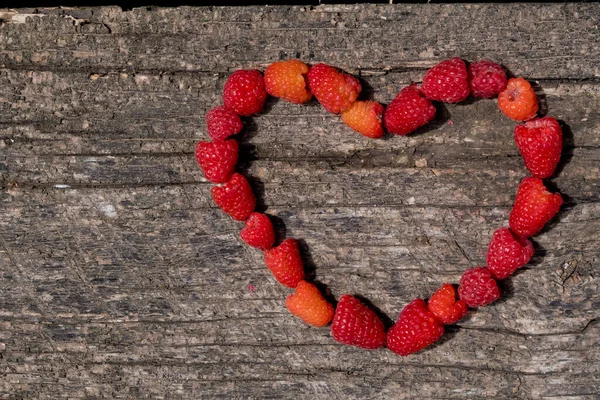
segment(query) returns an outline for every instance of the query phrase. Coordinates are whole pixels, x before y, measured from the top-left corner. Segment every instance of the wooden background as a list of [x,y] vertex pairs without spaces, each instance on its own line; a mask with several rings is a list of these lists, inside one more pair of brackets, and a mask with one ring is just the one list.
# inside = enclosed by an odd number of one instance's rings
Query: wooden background
[[[351,398],[420,399],[439,398],[600,399],[600,250],[600,55],[600,8],[597,4],[493,5],[361,5],[298,7],[135,9],[124,13],[120,8],[0,10],[0,399],[149,398]],[[337,344],[326,329],[309,328],[287,313],[283,300],[290,291],[275,283],[258,252],[243,245],[238,236],[240,227],[212,204],[207,183],[192,157],[196,141],[205,138],[204,112],[219,103],[225,77],[237,68],[264,68],[272,61],[296,57],[310,63],[327,62],[362,77],[366,95],[387,104],[407,83],[420,80],[427,68],[454,55],[471,61],[486,58],[499,62],[515,74],[535,81],[548,112],[564,123],[566,145],[560,175],[553,181],[567,201],[558,218],[536,240],[534,263],[503,283],[503,299],[460,320],[436,347],[402,359],[385,349],[370,352]],[[270,100],[263,114],[246,122],[241,170],[252,178],[263,209],[278,219],[281,234],[302,239],[307,265],[337,298],[344,293],[362,294],[394,321],[405,304],[417,296],[426,298],[444,282],[457,282],[464,269],[483,264],[490,234],[505,224],[519,180],[527,174],[511,136],[515,124],[501,115],[492,99],[447,106],[433,124],[413,136],[370,140],[352,132],[314,101],[304,107]]]

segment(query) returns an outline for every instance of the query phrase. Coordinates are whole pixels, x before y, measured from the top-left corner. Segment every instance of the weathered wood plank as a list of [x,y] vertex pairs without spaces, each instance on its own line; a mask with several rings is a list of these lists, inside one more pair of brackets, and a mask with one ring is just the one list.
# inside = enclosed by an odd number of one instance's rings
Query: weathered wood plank
[[[0,10],[0,353],[4,365],[0,387],[1,398],[326,398],[537,398],[592,399],[600,396],[599,251],[600,70],[598,56],[600,10],[594,4],[556,4],[548,5],[347,5],[343,6],[144,9],[122,12],[119,8]],[[384,350],[368,352],[336,344],[325,329],[309,329],[287,313],[283,302],[289,291],[273,282],[259,252],[245,247],[237,235],[241,225],[224,216],[210,201],[209,186],[193,160],[194,144],[205,136],[204,112],[218,103],[227,74],[237,68],[263,68],[274,60],[291,57],[331,63],[361,76],[367,95],[387,104],[406,83],[420,80],[426,68],[449,56],[495,59],[514,72],[538,81],[550,113],[565,122],[566,143],[560,176],[553,180],[568,200],[558,219],[537,237],[533,263],[503,283],[503,300],[468,315],[435,347],[405,359]],[[443,282],[457,282],[464,269],[483,264],[490,235],[498,226],[505,225],[516,187],[526,172],[511,136],[514,123],[503,117],[492,100],[447,106],[438,121],[414,136],[374,141],[356,135],[314,102],[301,107],[270,100],[264,114],[246,122],[241,170],[252,177],[263,209],[277,218],[281,236],[301,238],[308,267],[335,297],[348,292],[365,296],[392,320],[413,297],[427,297]]]
[[[295,57],[314,62],[324,60],[348,69],[428,68],[440,59],[455,56],[476,59],[483,54],[493,54],[495,59],[504,63],[516,74],[524,74],[531,78],[581,79],[600,75],[600,67],[588,58],[597,51],[597,32],[598,16],[595,4],[536,5],[534,12],[529,5],[520,4],[509,8],[472,5],[407,5],[395,8],[384,5],[349,6],[329,5],[318,7],[247,7],[243,9],[215,7],[165,9],[149,12],[142,8],[123,14],[119,8],[104,8],[71,12],[63,10],[46,10],[43,17],[30,16],[32,25],[23,24],[13,25],[8,30],[10,37],[0,36],[6,47],[0,60],[7,65],[63,69],[116,70],[196,71],[223,72],[255,65],[266,65],[275,59]],[[12,17],[7,11],[2,19],[24,21],[24,16]],[[56,34],[52,38],[45,35],[48,30]],[[528,59],[527,63],[516,63],[518,59]],[[531,18],[532,11],[536,18],[534,24]],[[28,47],[30,43],[37,43],[35,48]]]

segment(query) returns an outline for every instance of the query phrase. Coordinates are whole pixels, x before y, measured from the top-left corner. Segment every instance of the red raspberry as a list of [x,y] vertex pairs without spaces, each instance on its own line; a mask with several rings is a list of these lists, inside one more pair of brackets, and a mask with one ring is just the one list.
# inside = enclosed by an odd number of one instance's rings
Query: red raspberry
[[456,292],[453,285],[449,284],[443,284],[432,296],[428,301],[427,305],[429,310],[444,324],[447,325],[452,324],[461,319],[467,314],[468,310],[467,305],[462,301],[456,299]]
[[342,121],[351,128],[367,137],[374,138],[379,138],[383,136],[384,132],[382,126],[382,116],[385,108],[379,103],[375,101],[355,101],[350,107],[341,114]]
[[472,308],[483,306],[492,303],[500,297],[500,291],[495,280],[492,277],[490,271],[483,267],[477,267],[466,271],[461,278],[458,290],[459,298]]
[[318,64],[310,68],[308,75],[308,81],[310,90],[327,111],[337,114],[348,109],[357,98],[361,90],[361,84],[356,78],[348,74],[340,72],[336,68],[323,64]]
[[266,265],[278,282],[287,287],[294,288],[303,280],[305,276],[304,269],[297,241],[293,239],[287,239],[278,246],[264,252],[264,260]]
[[498,94],[498,105],[501,111],[508,117],[514,120],[521,121],[526,121],[536,116],[538,109],[538,102],[534,91],[529,82],[522,78],[510,78],[505,89]]
[[292,103],[299,104],[305,103],[311,99],[312,95],[308,89],[307,78],[306,76],[310,68],[304,63],[298,60],[286,60],[272,63],[265,71],[264,78],[267,92],[272,96],[282,98]]
[[334,308],[323,296],[316,286],[305,281],[300,281],[296,288],[295,294],[289,295],[286,300],[286,306],[292,314],[300,318],[307,324],[318,327],[324,327],[331,321],[334,315]]
[[525,164],[533,176],[541,179],[548,178],[552,176],[560,160],[562,151],[562,131],[558,122],[553,117],[544,117],[528,121],[523,125],[519,125],[514,129],[515,140],[520,152],[523,157]]
[[495,232],[488,248],[487,263],[487,267],[496,279],[504,279],[509,277],[517,270],[529,262],[534,252],[533,245],[529,239],[515,235],[507,228],[502,227]]
[[416,84],[413,84],[401,90],[392,102],[387,106],[384,116],[384,121],[387,131],[394,134],[405,135],[428,123],[435,118],[436,109],[418,88]]
[[515,271],[528,263],[534,253],[534,248],[530,240],[524,237],[517,236],[507,228],[503,227],[495,231],[489,244],[487,256],[487,268],[496,279],[502,280],[513,274]]
[[242,116],[249,116],[257,113],[261,111],[264,105],[267,95],[262,74],[256,70],[239,70],[230,75],[224,86],[223,94],[223,98],[225,106]]
[[441,338],[444,333],[444,326],[431,311],[428,310],[423,299],[416,299],[405,307],[402,311],[395,325],[391,327],[387,334],[387,346],[391,351],[400,355],[405,356],[418,351],[432,344]]
[[236,220],[243,221],[247,219],[254,210],[256,203],[256,199],[249,183],[244,176],[238,173],[234,173],[230,180],[226,183],[220,186],[216,186],[212,188],[212,194],[214,202],[225,212]]
[[224,106],[218,106],[220,107],[215,107],[208,111],[205,118],[209,136],[215,141],[224,140],[229,136],[237,134],[242,130],[243,126],[241,119],[236,113]]
[[470,92],[467,69],[465,62],[459,58],[455,57],[444,61],[431,68],[425,75],[422,82],[421,89],[427,98],[448,103],[456,103],[464,100],[468,97]]
[[224,141],[210,142],[201,141],[197,144],[195,154],[196,159],[203,171],[206,178],[212,182],[217,183],[223,183],[228,181],[233,173],[238,159],[238,143],[234,140],[228,140]]
[[336,308],[331,329],[334,339],[342,343],[368,349],[376,349],[382,347],[385,342],[385,328],[383,323],[376,313],[354,297],[348,294],[341,296]]
[[528,237],[532,236],[541,231],[545,224],[553,218],[559,210],[562,203],[562,197],[557,193],[552,193],[548,191],[541,179],[537,178],[529,177],[522,180],[518,189],[513,207],[509,217],[509,225],[511,230],[519,236]]
[[473,96],[481,98],[491,98],[495,96],[501,91],[505,89],[507,84],[507,77],[504,68],[498,64],[485,60],[484,60],[470,64],[468,70],[470,87],[473,94]]
[[267,215],[257,212],[253,212],[246,221],[244,227],[240,232],[240,236],[244,242],[251,246],[264,251],[269,249],[272,247],[275,240],[275,232],[271,220]]

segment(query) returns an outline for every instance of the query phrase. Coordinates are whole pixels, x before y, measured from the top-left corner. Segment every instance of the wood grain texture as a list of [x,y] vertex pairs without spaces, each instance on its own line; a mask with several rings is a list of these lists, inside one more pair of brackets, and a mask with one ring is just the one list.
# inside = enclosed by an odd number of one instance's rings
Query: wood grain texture
[[[500,5],[351,5],[338,6],[140,9],[124,12],[117,8],[0,10],[0,365],[0,399],[128,398],[365,398],[422,399],[437,398],[596,399],[600,397],[600,217],[600,31],[600,10],[596,4]],[[218,103],[227,74],[238,68],[264,68],[273,61],[293,57],[336,65],[361,77],[367,95],[387,104],[408,82],[419,81],[427,68],[450,56],[496,60],[515,73],[536,81],[545,108],[565,125],[565,148],[559,176],[553,181],[567,199],[561,214],[535,239],[536,253],[532,263],[502,284],[504,295],[498,303],[470,313],[434,347],[405,359],[384,349],[369,352],[337,344],[326,329],[310,329],[288,314],[283,301],[289,291],[276,284],[262,263],[262,254],[243,245],[238,235],[241,225],[226,217],[210,200],[209,188],[193,158],[194,143],[205,137],[204,113]],[[306,265],[336,298],[347,292],[364,296],[394,321],[405,304],[417,296],[427,298],[442,282],[457,282],[464,269],[483,264],[490,234],[506,222],[519,180],[527,174],[512,138],[514,123],[503,117],[491,99],[444,107],[434,123],[412,136],[371,140],[354,133],[314,102],[301,107],[270,99],[263,115],[245,121],[240,170],[252,178],[263,209],[277,218],[280,234],[301,239]]]

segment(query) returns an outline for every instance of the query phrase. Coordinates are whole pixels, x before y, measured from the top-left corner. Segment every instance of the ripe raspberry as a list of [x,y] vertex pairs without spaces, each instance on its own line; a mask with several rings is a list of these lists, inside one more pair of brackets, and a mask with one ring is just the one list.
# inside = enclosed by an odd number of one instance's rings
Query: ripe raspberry
[[247,219],[254,210],[256,203],[256,199],[249,183],[244,176],[238,173],[234,173],[230,180],[221,186],[216,186],[212,188],[212,194],[214,202],[225,212],[236,220],[243,221]]
[[519,125],[514,129],[515,140],[520,152],[523,157],[525,164],[533,176],[541,179],[548,178],[552,176],[560,160],[562,149],[562,131],[560,126],[554,118],[550,117],[544,117],[528,121],[523,125]]
[[434,119],[436,110],[429,99],[425,98],[424,94],[419,90],[416,84],[413,84],[401,90],[392,102],[387,106],[384,116],[384,121],[387,131],[394,134],[402,135],[406,135]]
[[525,121],[535,117],[538,110],[538,102],[534,91],[529,82],[522,78],[512,78],[508,80],[506,88],[498,94],[498,105],[501,111],[508,117],[514,120],[521,121]]
[[300,318],[307,324],[318,327],[324,327],[331,321],[334,315],[334,308],[323,296],[316,286],[305,281],[300,281],[297,286],[295,293],[288,296],[286,300],[286,306],[292,314]]
[[275,232],[271,221],[267,215],[257,212],[253,212],[246,221],[244,227],[240,232],[240,236],[244,242],[251,246],[264,251],[269,249],[272,247],[275,240]]
[[444,61],[431,68],[424,76],[421,89],[427,98],[448,103],[456,103],[464,100],[469,96],[470,92],[468,81],[468,75],[465,62],[459,58],[455,57]]
[[459,298],[472,308],[483,306],[493,302],[500,297],[500,291],[495,280],[492,277],[490,271],[483,267],[477,267],[466,271],[461,278],[458,290]]
[[375,101],[355,101],[350,107],[341,114],[342,121],[351,128],[367,137],[374,138],[379,138],[383,136],[384,132],[382,126],[382,116],[385,108],[379,103]]
[[385,328],[383,323],[376,313],[365,305],[355,297],[346,294],[340,297],[338,304],[336,308],[331,329],[334,339],[342,343],[368,349],[376,349],[382,347],[385,342]]
[[489,244],[487,256],[487,268],[496,279],[502,280],[513,274],[516,270],[529,262],[534,253],[534,248],[530,240],[524,237],[517,236],[507,228],[503,227],[495,231]]
[[241,116],[249,116],[257,113],[261,111],[264,105],[267,95],[262,74],[256,70],[238,70],[230,75],[224,86],[223,95],[224,105]]
[[462,301],[456,299],[456,292],[452,284],[443,284],[432,296],[428,301],[427,305],[429,310],[444,324],[447,325],[452,324],[461,319],[467,314],[468,310],[467,305]]
[[317,64],[310,68],[308,75],[309,86],[310,90],[327,111],[337,114],[348,109],[357,98],[362,88],[360,83],[355,77],[339,71],[335,68],[324,64]]
[[236,113],[224,106],[219,106],[213,108],[207,112],[205,119],[209,136],[215,141],[224,140],[229,136],[237,134],[242,130],[243,126],[241,119]]
[[484,98],[491,98],[497,95],[501,91],[505,89],[507,84],[507,77],[504,68],[498,64],[485,60],[484,60],[470,64],[468,69],[470,89],[475,97]]
[[201,141],[197,144],[195,154],[196,159],[203,171],[206,178],[212,182],[217,183],[223,183],[228,181],[233,173],[238,159],[238,143],[232,139],[224,141],[210,142]]
[[305,103],[311,99],[312,95],[308,89],[307,76],[309,68],[306,64],[298,60],[287,60],[272,63],[265,71],[264,79],[267,92],[272,96],[281,98],[295,104],[300,104]]
[[428,310],[423,299],[416,299],[403,309],[395,325],[390,328],[387,334],[387,346],[391,351],[400,355],[405,356],[418,351],[432,344],[441,338],[444,333],[444,326],[431,311]]
[[264,260],[267,267],[272,273],[278,282],[287,287],[294,288],[303,280],[305,276],[304,269],[297,241],[293,239],[287,239],[278,246],[264,252]]
[[540,178],[529,177],[522,180],[518,189],[513,207],[509,217],[509,226],[512,231],[519,236],[528,237],[532,236],[541,231],[545,224],[553,218],[559,210],[562,203],[562,198],[560,194],[549,192]]

